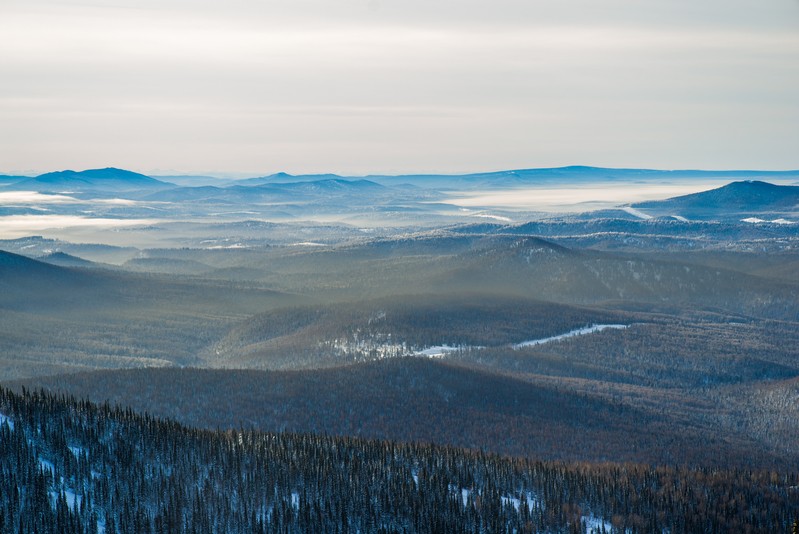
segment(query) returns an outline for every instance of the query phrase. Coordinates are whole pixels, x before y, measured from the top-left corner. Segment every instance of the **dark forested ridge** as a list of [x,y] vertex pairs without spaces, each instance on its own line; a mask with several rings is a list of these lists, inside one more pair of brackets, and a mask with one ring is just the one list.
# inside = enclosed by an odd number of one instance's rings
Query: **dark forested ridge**
[[[127,407],[195,427],[210,429],[246,428],[272,432],[285,431],[450,445],[521,457],[532,456],[547,460],[637,462],[656,464],[782,469],[794,466],[799,456],[791,449],[772,446],[758,434],[727,427],[701,417],[711,408],[709,402],[685,392],[666,391],[643,387],[609,388],[609,394],[599,390],[601,383],[530,375],[523,377],[450,361],[421,358],[393,358],[333,368],[295,371],[228,370],[157,368],[77,373],[8,384],[17,392],[25,385]],[[790,420],[783,417],[783,428],[771,423],[764,412],[756,416],[778,439],[793,435]]]
[[788,532],[799,511],[799,477],[794,473],[723,469],[686,469],[625,464],[569,464],[510,458],[452,448],[321,436],[240,431],[213,432],[194,429],[123,409],[39,393],[17,394],[0,389],[0,480],[0,532],[29,533],[116,532],[125,533],[170,532],[579,532]]

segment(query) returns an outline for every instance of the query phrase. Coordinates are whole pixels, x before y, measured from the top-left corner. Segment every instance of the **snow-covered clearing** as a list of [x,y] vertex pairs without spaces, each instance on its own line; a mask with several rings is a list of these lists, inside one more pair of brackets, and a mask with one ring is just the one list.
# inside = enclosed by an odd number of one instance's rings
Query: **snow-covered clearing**
[[[477,345],[450,345],[444,344],[420,348],[411,346],[405,343],[390,343],[391,336],[389,335],[380,340],[360,339],[353,341],[345,338],[341,338],[319,344],[320,348],[331,349],[339,354],[369,359],[383,359],[410,356],[439,359],[460,351],[465,351],[485,349],[485,346]],[[525,341],[516,344],[506,345],[514,349],[518,349],[558,341],[576,336],[598,332],[608,329],[626,329],[629,325],[617,324],[593,324],[558,335],[545,338]]]
[[608,329],[624,329],[628,328],[628,325],[616,324],[603,324],[599,325],[593,325],[574,330],[560,335],[539,339],[526,341],[512,345],[512,348],[518,349],[530,346],[534,346],[556,341],[559,341],[568,338],[602,331]]
[[[521,499],[517,497],[507,496],[502,496],[501,499],[501,503],[503,506],[508,504],[512,505],[517,512],[519,511],[522,503]],[[528,509],[532,510],[538,501],[532,492],[525,492],[524,497],[528,507]]]

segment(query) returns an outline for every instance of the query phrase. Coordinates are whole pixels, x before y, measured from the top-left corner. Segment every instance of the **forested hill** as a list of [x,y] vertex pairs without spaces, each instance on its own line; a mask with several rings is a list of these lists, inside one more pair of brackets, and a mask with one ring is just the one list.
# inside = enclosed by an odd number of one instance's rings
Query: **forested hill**
[[202,431],[120,409],[41,394],[0,392],[0,532],[28,533],[117,532],[124,533],[179,532],[571,532],[611,530],[617,532],[788,532],[799,511],[798,474],[724,470],[693,470],[635,465],[553,463],[507,458],[451,448],[308,435]]

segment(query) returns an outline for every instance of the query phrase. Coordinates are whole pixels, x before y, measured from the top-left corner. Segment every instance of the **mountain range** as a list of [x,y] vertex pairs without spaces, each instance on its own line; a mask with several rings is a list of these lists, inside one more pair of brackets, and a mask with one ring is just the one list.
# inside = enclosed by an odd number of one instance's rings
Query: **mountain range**
[[[306,174],[294,175],[282,172],[260,177],[235,180],[186,175],[174,176],[175,181],[184,186],[194,183],[222,187],[247,187],[278,184],[310,182],[325,183],[367,181],[387,186],[412,185],[424,188],[443,189],[504,189],[522,186],[579,184],[587,182],[605,182],[624,181],[629,182],[684,181],[762,179],[799,181],[799,170],[775,171],[749,170],[670,170],[607,168],[583,166],[569,166],[556,168],[538,168],[462,174],[422,174],[347,176],[334,174]],[[0,175],[0,184],[12,184],[14,189],[28,187],[32,190],[51,191],[66,188],[126,190],[160,187],[175,187],[168,176],[157,178],[126,170],[110,167],[103,169],[92,169],[80,171],[67,170],[46,173],[33,177],[11,176]]]

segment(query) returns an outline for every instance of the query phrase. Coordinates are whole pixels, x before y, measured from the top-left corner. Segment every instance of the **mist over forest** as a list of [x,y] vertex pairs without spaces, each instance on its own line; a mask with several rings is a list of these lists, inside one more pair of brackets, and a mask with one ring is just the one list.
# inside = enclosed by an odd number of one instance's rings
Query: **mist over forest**
[[[306,531],[417,532],[591,532],[788,531],[799,510],[796,474],[799,449],[799,171],[681,171],[569,167],[451,175],[358,176],[277,174],[239,179],[149,175],[113,168],[0,177],[0,442],[3,491],[0,530],[48,532]],[[173,454],[184,447],[191,460]]]

